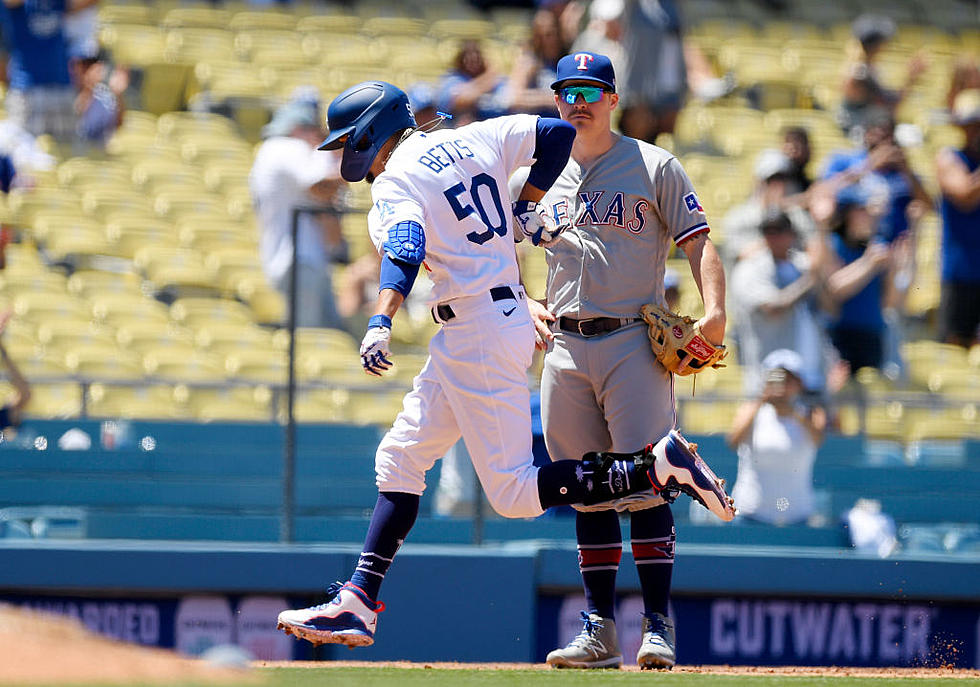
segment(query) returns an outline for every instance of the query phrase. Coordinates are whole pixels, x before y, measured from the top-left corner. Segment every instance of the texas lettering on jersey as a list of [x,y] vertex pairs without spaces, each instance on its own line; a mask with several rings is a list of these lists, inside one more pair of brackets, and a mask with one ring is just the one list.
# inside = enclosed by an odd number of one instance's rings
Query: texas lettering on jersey
[[[641,232],[646,222],[645,217],[649,204],[646,200],[641,199],[629,204],[623,192],[607,192],[599,189],[599,191],[579,192],[578,197],[581,205],[578,216],[573,219],[576,226],[592,225],[597,226],[613,226],[624,229],[636,234]],[[567,199],[552,203],[552,212],[556,223],[569,222]]]

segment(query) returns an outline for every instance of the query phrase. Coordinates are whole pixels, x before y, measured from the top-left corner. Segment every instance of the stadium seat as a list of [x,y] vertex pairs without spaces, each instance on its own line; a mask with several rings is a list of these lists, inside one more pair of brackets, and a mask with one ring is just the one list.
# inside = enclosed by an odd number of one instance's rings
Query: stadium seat
[[264,275],[240,278],[236,287],[236,294],[249,308],[255,321],[260,324],[274,326],[281,326],[285,321],[288,313],[287,306],[284,296],[278,291],[267,285]]
[[282,385],[288,382],[288,362],[285,356],[270,350],[259,350],[248,348],[239,348],[227,354],[225,361],[225,369],[230,379],[252,383],[274,385]]
[[272,393],[267,386],[247,387],[238,386],[219,389],[194,389],[187,393],[184,405],[189,416],[201,421],[215,421],[219,420],[232,421],[264,422],[273,418]]
[[130,350],[142,355],[155,348],[178,348],[183,350],[187,356],[192,356],[195,352],[193,334],[188,330],[166,319],[161,320],[131,321],[121,323],[116,332],[116,341],[122,349]]
[[251,323],[246,324],[217,322],[202,324],[196,328],[194,339],[197,346],[217,355],[223,356],[244,350],[252,351],[263,354],[269,357],[276,357],[278,351],[273,343],[273,334],[270,330]]
[[72,273],[67,282],[67,290],[71,293],[76,295],[90,298],[95,295],[106,292],[139,294],[141,280],[138,275],[133,272],[118,272],[99,270],[79,270]]
[[128,166],[124,163],[117,161],[96,160],[84,157],[74,157],[59,164],[57,171],[57,177],[60,184],[67,188],[77,188],[90,187],[96,185],[125,185],[129,182],[130,172]]
[[99,418],[152,419],[169,419],[178,418],[183,415],[180,407],[174,400],[172,387],[164,385],[140,386],[123,386],[98,383],[90,386],[86,399],[86,409],[89,416]]
[[143,373],[138,356],[132,353],[120,350],[111,339],[108,344],[100,343],[79,344],[68,347],[65,354],[65,365],[71,374],[83,378],[95,380],[134,381],[142,379]]
[[113,332],[107,327],[98,325],[92,322],[83,327],[79,327],[79,322],[75,320],[67,320],[54,319],[37,324],[37,342],[48,348],[65,349],[81,345],[99,345],[114,347],[116,342]]
[[134,256],[134,265],[140,269],[155,292],[161,294],[170,294],[178,297],[196,295],[206,295],[217,290],[208,277],[202,256],[195,251],[178,248],[166,248],[155,246],[143,246],[137,250]]
[[198,352],[188,357],[187,351],[181,347],[158,347],[148,350],[143,357],[143,364],[144,370],[148,376],[160,380],[189,383],[195,382],[212,383],[225,381],[226,375],[218,359]]
[[0,291],[12,296],[17,293],[25,291],[39,291],[57,293],[64,293],[67,287],[68,281],[62,273],[57,271],[44,269],[43,264],[31,265],[28,269],[0,270]]
[[98,322],[106,323],[116,327],[129,323],[158,322],[167,323],[169,319],[167,307],[162,303],[145,295],[128,292],[119,292],[104,291],[91,295],[91,315]]
[[227,324],[249,325],[253,322],[250,311],[245,305],[228,299],[206,298],[181,298],[172,304],[170,310],[171,316],[174,321],[193,329],[208,325]]
[[74,319],[88,321],[89,315],[87,303],[82,299],[66,293],[36,292],[25,292],[19,293],[13,301],[13,305],[16,315],[29,320],[37,324],[55,319]]
[[[80,416],[82,408],[82,389],[80,384],[63,382],[53,383],[42,383],[34,382],[31,386],[31,398],[25,410],[25,414],[29,417],[46,418],[75,418]],[[10,386],[4,381],[0,386],[0,398],[10,398]]]

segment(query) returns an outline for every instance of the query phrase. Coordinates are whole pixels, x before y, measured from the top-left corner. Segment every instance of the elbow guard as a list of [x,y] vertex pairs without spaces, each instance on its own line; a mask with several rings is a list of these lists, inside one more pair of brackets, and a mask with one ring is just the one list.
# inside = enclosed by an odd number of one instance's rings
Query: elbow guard
[[380,274],[379,292],[385,289],[391,289],[400,293],[403,297],[407,297],[413,286],[419,270],[420,264],[413,264],[394,258],[386,252],[382,259]]
[[422,226],[418,222],[412,221],[402,221],[389,228],[387,241],[382,245],[386,253],[395,260],[417,266],[421,264],[425,257],[425,237]]

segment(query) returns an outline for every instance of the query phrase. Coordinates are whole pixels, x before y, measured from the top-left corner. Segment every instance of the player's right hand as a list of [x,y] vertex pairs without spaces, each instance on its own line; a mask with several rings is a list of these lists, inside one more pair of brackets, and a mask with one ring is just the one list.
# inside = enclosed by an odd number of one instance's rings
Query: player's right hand
[[382,376],[382,373],[391,367],[390,350],[391,328],[382,326],[376,326],[368,329],[361,343],[360,350],[362,365],[366,373],[376,376]]
[[[512,204],[512,211],[515,218],[516,229],[522,233],[524,237],[529,238],[534,246],[550,247],[556,244],[561,233],[570,228],[570,224],[557,225],[547,213],[543,206],[533,201],[525,200],[518,200]],[[523,239],[515,235],[515,242]]]

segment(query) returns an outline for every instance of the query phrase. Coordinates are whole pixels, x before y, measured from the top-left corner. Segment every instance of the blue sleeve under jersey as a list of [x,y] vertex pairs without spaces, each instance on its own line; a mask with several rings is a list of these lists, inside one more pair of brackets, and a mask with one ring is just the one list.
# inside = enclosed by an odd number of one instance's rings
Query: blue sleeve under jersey
[[536,129],[536,144],[533,156],[536,161],[531,167],[527,182],[539,189],[547,191],[558,177],[569,159],[576,133],[575,128],[570,124],[558,118],[538,117]]

